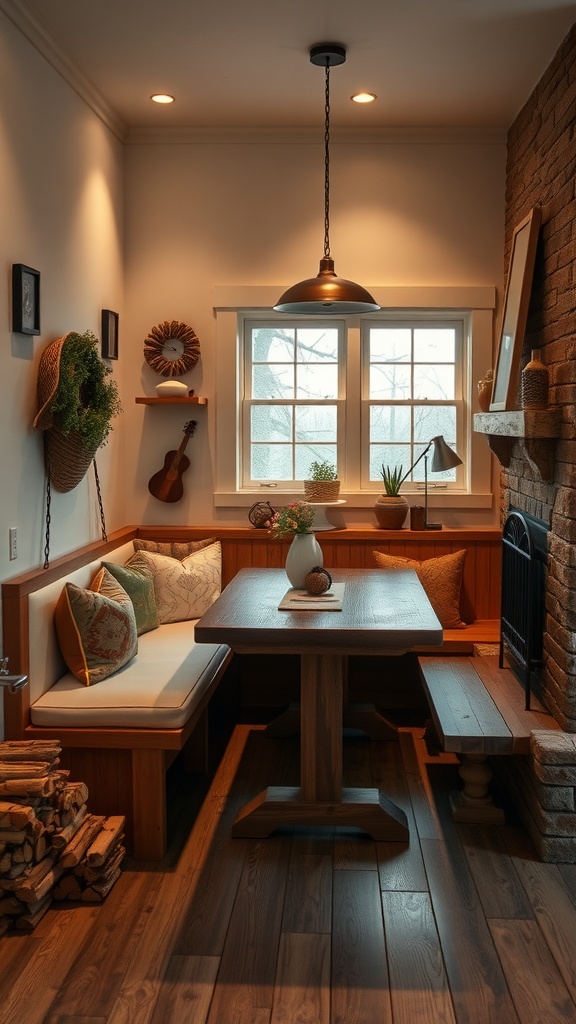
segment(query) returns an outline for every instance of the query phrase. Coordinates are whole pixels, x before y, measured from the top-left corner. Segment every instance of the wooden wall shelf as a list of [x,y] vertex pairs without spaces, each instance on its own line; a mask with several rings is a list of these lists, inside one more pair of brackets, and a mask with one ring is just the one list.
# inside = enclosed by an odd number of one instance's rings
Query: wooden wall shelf
[[196,396],[188,397],[190,396],[180,397],[175,396],[165,397],[139,396],[135,398],[136,404],[153,405],[182,404],[191,404],[206,405],[209,400],[204,397]]

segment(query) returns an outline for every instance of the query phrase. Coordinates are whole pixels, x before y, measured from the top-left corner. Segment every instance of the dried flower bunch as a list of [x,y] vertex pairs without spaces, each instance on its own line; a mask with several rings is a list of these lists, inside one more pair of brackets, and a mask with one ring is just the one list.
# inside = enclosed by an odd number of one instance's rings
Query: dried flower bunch
[[270,533],[274,538],[283,539],[298,534],[309,534],[316,514],[315,508],[304,502],[293,502],[282,508],[273,515],[270,522]]

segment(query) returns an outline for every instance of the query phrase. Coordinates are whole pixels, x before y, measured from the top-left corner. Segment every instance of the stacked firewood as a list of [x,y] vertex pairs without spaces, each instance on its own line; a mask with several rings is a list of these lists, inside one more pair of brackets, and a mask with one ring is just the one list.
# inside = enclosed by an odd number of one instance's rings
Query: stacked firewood
[[87,807],[88,789],[84,783],[68,781],[68,772],[58,769],[61,748],[58,741],[0,741],[0,935],[12,927],[32,931],[54,899],[99,902],[104,899],[118,878],[124,855],[124,816],[108,817],[90,814]]

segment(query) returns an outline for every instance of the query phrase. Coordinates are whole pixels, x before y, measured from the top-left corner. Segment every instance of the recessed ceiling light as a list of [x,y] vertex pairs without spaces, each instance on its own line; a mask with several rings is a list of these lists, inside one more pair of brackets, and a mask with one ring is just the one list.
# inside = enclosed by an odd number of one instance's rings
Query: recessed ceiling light
[[367,92],[360,92],[355,94],[350,97],[352,101],[356,103],[363,104],[370,103],[376,100],[377,96],[375,94]]
[[175,97],[171,95],[159,93],[160,94],[154,94],[149,98],[154,102],[160,104],[170,104],[175,101]]

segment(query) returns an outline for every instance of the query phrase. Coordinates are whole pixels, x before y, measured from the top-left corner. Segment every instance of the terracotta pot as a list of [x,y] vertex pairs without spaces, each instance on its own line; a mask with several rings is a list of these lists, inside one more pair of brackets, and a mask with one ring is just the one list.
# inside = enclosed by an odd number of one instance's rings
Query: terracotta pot
[[408,510],[408,503],[406,498],[401,495],[392,497],[385,495],[381,495],[377,500],[374,507],[376,517],[379,527],[385,529],[401,529],[405,521]]

